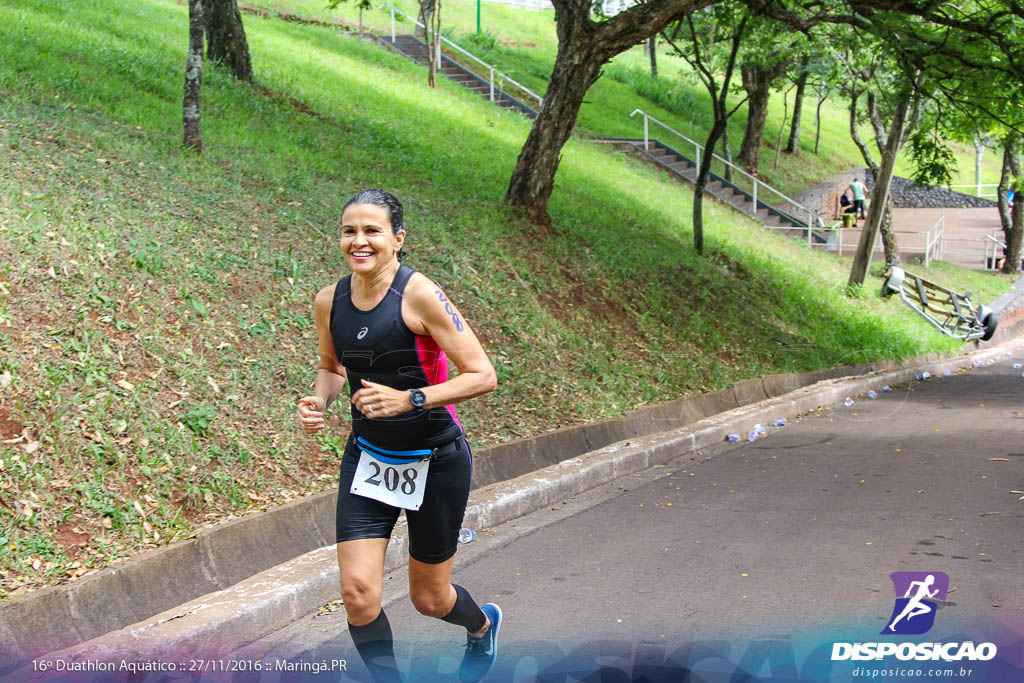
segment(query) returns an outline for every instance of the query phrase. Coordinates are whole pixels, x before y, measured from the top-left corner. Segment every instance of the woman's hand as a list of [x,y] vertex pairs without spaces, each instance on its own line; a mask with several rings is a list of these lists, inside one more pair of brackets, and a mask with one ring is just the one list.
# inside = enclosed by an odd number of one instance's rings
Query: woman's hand
[[322,397],[313,395],[300,398],[298,402],[297,409],[299,420],[303,429],[306,434],[313,434],[322,430],[326,427],[324,415],[326,408],[326,402]]
[[351,403],[365,416],[372,419],[395,416],[412,410],[409,392],[397,390],[387,386],[365,380],[361,380],[363,387],[352,394]]

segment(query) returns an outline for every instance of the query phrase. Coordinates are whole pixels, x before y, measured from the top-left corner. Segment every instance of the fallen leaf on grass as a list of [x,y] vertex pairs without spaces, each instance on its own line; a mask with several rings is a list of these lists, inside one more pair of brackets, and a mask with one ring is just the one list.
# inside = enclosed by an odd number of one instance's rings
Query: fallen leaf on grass
[[129,392],[134,391],[135,387],[132,383],[126,380],[122,379],[123,380],[118,380],[116,384],[121,388]]
[[23,448],[27,454],[31,454],[38,450],[40,443],[38,440],[30,442],[24,445]]
[[221,393],[221,390],[219,386],[211,376],[206,378],[208,383],[215,393]]

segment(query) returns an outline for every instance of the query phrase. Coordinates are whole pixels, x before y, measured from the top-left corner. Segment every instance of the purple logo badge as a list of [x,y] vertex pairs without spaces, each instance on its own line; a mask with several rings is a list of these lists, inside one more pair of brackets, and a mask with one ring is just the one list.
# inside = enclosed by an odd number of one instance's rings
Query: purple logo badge
[[949,585],[949,576],[943,572],[893,572],[890,576],[893,582],[896,596],[894,609],[886,627],[880,634],[921,635],[931,629],[934,623],[938,601],[945,601]]

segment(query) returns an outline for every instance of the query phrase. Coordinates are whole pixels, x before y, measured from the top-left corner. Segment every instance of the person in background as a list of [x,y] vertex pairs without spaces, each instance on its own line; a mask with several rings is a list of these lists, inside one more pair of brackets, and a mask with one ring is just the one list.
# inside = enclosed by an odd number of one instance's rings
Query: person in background
[[862,219],[866,218],[866,186],[862,183],[858,177],[855,177],[847,189],[852,194],[853,200],[853,207],[858,219]]

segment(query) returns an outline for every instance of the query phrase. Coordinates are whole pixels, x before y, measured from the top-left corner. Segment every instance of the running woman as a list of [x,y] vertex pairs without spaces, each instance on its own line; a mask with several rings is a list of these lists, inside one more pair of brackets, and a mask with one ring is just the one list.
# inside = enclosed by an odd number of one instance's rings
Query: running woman
[[[353,644],[377,681],[401,681],[395,661],[391,627],[382,608],[383,577],[386,546],[401,509],[405,509],[409,539],[409,592],[418,612],[466,628],[466,649],[459,675],[465,681],[481,680],[495,663],[502,612],[495,603],[478,606],[465,588],[451,583],[451,570],[470,488],[471,452],[452,405],[496,389],[496,374],[477,337],[439,285],[399,262],[406,233],[401,202],[384,190],[370,189],[355,194],[343,207],[340,246],[352,274],[319,291],[313,303],[321,357],[313,394],[298,400],[298,418],[307,435],[325,429],[324,413],[349,381],[352,430],[342,458],[336,518],[341,589]],[[447,379],[447,358],[451,358],[460,374]]]

